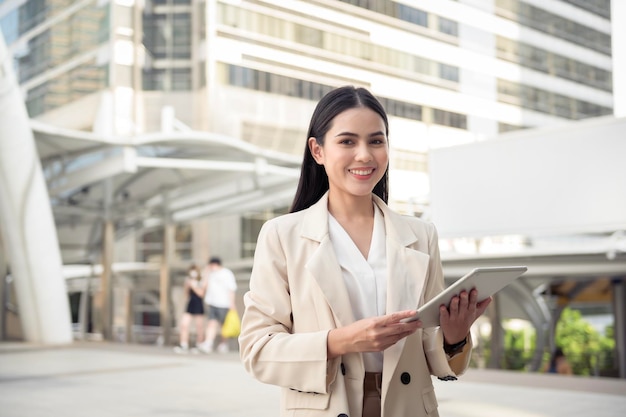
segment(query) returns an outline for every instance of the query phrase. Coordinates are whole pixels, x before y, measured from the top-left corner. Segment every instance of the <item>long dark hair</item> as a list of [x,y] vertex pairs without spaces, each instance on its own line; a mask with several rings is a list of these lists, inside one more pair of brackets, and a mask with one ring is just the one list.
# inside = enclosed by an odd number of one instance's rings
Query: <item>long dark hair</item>
[[[388,121],[386,113],[382,105],[367,89],[350,86],[343,86],[330,91],[319,101],[313,113],[308,130],[298,187],[291,207],[289,212],[296,212],[307,208],[316,203],[329,188],[329,182],[324,166],[317,164],[312,155],[308,145],[308,139],[314,137],[320,146],[324,146],[324,137],[331,127],[333,119],[339,114],[348,109],[360,107],[366,107],[378,113],[385,124],[385,135],[388,136]],[[388,181],[388,165],[383,176],[373,189],[373,193],[387,203],[389,186]]]

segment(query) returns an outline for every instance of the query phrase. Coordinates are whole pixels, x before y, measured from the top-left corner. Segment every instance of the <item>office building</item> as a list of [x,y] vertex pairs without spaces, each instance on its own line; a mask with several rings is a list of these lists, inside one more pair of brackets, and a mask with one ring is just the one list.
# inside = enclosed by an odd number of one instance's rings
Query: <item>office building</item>
[[492,1],[294,0],[255,1],[129,0],[105,1],[33,0],[4,2],[0,6],[0,19],[5,38],[14,55],[30,116],[55,125],[85,131],[126,136],[159,130],[162,106],[173,106],[177,119],[193,129],[228,135],[263,147],[297,155],[302,151],[306,126],[315,101],[336,85],[351,84],[368,87],[381,99],[391,116],[392,176],[392,204],[404,212],[421,212],[428,203],[428,149],[486,139],[511,130],[542,126],[612,114],[611,27],[609,0],[581,1],[496,0]]

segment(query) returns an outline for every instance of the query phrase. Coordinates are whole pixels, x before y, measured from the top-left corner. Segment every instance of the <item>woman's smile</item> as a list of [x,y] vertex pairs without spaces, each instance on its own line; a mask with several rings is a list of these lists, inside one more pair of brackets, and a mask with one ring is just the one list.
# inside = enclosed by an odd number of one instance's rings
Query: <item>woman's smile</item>
[[372,168],[357,168],[353,169],[348,169],[348,171],[358,178],[362,178],[365,179],[369,178],[374,171],[376,169]]

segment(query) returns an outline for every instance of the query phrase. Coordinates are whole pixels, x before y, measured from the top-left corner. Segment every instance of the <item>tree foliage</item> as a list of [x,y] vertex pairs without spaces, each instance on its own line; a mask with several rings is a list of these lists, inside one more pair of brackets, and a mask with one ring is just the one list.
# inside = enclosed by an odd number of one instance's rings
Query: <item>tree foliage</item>
[[[600,333],[588,322],[584,319],[580,311],[565,307],[556,326],[555,341],[556,345],[562,348],[576,375],[611,375],[614,370],[614,354],[615,344],[612,327],[608,327],[604,335]],[[533,357],[536,346],[536,334],[533,330],[529,336],[529,330],[519,329],[510,329],[505,326],[504,337],[504,357],[500,365],[503,369],[527,370]],[[547,351],[544,354],[544,365],[549,362],[551,352]],[[490,353],[487,348],[486,355]]]
[[611,331],[607,331],[607,337],[601,334],[586,321],[584,319],[580,311],[568,308],[564,308],[556,327],[556,345],[562,348],[572,367],[574,374],[581,375],[594,375],[599,373],[612,365],[612,360],[615,343]]

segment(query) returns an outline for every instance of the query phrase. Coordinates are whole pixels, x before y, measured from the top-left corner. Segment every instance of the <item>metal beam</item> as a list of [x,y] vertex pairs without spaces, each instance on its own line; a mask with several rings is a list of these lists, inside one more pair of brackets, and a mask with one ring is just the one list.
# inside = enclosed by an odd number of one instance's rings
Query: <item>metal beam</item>
[[284,167],[276,165],[268,164],[264,158],[258,158],[253,162],[226,161],[220,160],[205,160],[178,158],[150,157],[141,156],[136,158],[137,166],[144,167],[158,168],[181,169],[208,170],[228,172],[254,172],[260,175],[265,175],[271,173],[277,174],[289,177],[296,178],[300,175],[300,169]]
[[177,211],[172,214],[173,221],[180,222],[203,216],[224,212],[235,213],[235,212],[242,213],[255,207],[265,207],[263,206],[282,202],[289,203],[293,197],[296,184],[289,182],[265,189],[260,189],[241,194],[237,194],[227,197],[223,197],[217,201],[212,201],[209,203],[190,208]]
[[51,196],[55,196],[65,192],[81,188],[86,185],[113,177],[122,173],[133,173],[137,172],[136,153],[135,149],[128,147],[123,147],[121,153],[107,157],[84,168],[68,173],[56,179],[50,181],[49,188]]

